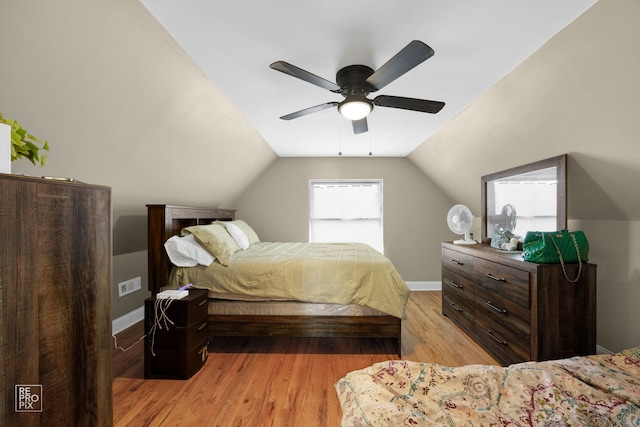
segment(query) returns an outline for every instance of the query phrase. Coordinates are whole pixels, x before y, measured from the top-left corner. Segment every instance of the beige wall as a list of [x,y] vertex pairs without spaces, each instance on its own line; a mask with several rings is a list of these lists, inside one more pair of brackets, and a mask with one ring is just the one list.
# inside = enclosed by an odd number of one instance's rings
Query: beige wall
[[[590,260],[598,265],[598,320],[597,341],[599,345],[614,351],[640,344],[640,265],[637,243],[640,239],[640,194],[637,188],[640,183],[640,126],[638,101],[640,97],[640,29],[636,19],[640,14],[640,2],[633,0],[602,0],[556,36],[411,154],[409,158],[455,200],[469,205],[475,213],[480,209],[479,179],[482,175],[565,153],[569,153],[569,226],[585,230],[591,244]],[[454,180],[449,172],[455,165],[460,166]]]
[[[67,0],[48,2],[33,0],[8,0],[1,3],[0,24],[0,112],[17,120],[32,133],[51,142],[49,162],[41,171],[24,160],[12,163],[14,173],[73,177],[82,181],[111,186],[113,202],[113,283],[140,276],[146,291],[146,203],[182,203],[196,205],[229,205],[276,157],[274,152],[139,2],[127,0],[99,1]],[[114,288],[113,317],[118,317],[142,305],[147,292],[138,292],[119,299]]]
[[235,205],[238,210],[238,217],[251,223],[263,241],[308,241],[309,179],[383,179],[384,223],[384,241],[385,253],[393,262],[405,281],[439,281],[441,274],[441,241],[455,238],[446,225],[446,214],[452,203],[450,199],[408,160],[400,158],[280,158],[245,192]]

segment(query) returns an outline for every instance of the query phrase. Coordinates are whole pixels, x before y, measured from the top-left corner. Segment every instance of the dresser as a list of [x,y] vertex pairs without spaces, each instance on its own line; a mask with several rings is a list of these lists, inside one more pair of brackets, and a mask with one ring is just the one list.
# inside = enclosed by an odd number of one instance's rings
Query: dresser
[[208,355],[208,344],[207,311],[208,293],[207,289],[192,289],[186,297],[174,300],[166,299],[148,298],[145,302],[145,351],[144,356],[145,378],[160,379],[187,379],[194,375],[206,362]]
[[111,191],[109,187],[0,174],[0,395],[0,417],[6,426],[112,426],[111,325],[110,299],[111,295]]
[[[521,254],[505,254],[485,244],[465,246],[446,242],[442,244],[442,313],[453,321],[497,360],[505,365],[526,361],[537,361],[592,354],[596,352],[596,264],[584,263],[578,282],[572,283],[565,278],[561,264],[537,264],[524,261]],[[577,276],[579,265],[566,265],[567,276],[572,279]]]

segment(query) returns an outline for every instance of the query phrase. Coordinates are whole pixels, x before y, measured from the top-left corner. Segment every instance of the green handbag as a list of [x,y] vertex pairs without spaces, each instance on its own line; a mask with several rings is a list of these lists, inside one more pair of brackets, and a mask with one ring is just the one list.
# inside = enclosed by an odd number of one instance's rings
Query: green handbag
[[[562,230],[551,232],[527,232],[523,245],[523,258],[527,261],[543,264],[561,263],[566,279],[572,282],[576,282],[579,278],[582,268],[582,263],[588,261],[589,243],[583,231],[574,231]],[[580,266],[578,273],[578,277],[574,280],[569,279],[566,274],[565,264],[578,263]]]

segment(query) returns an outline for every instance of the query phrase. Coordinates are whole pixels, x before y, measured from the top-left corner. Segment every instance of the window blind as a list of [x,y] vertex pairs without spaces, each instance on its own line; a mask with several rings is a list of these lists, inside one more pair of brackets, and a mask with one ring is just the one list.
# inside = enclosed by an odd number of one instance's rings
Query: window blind
[[367,243],[383,254],[383,213],[382,180],[310,180],[310,199],[309,242],[358,242]]

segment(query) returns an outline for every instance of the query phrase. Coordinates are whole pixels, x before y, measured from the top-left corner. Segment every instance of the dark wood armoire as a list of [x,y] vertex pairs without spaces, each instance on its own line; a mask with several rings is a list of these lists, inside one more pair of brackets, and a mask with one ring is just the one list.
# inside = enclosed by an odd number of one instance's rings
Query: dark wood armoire
[[111,327],[110,299],[111,293],[111,190],[107,187],[57,180],[0,174],[0,417],[6,425],[35,426],[112,426]]

